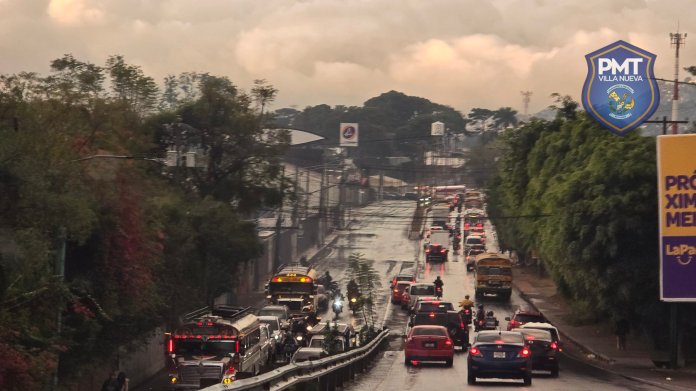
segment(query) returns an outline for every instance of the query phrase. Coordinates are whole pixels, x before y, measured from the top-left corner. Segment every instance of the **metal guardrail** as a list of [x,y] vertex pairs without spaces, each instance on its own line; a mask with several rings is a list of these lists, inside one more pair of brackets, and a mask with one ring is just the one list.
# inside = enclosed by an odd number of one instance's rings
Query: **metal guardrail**
[[319,360],[289,364],[252,378],[238,380],[230,384],[220,384],[205,388],[204,391],[238,390],[284,390],[297,384],[305,382],[324,378],[328,375],[336,374],[333,379],[325,379],[326,389],[333,389],[337,385],[353,377],[356,372],[363,371],[377,352],[379,346],[389,334],[391,330],[385,329],[366,345],[341,354],[329,356]]

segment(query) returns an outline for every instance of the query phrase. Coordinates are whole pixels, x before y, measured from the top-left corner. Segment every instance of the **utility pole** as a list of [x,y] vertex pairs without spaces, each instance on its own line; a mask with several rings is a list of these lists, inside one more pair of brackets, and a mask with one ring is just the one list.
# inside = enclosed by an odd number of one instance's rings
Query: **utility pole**
[[280,258],[281,236],[283,216],[282,215],[282,211],[284,200],[284,188],[283,183],[285,179],[285,167],[283,164],[282,169],[280,188],[280,205],[277,218],[275,230],[275,239],[274,264],[273,269],[276,271],[280,263]]
[[528,109],[531,98],[530,98],[533,93],[531,92],[533,91],[521,91],[523,98],[524,111],[523,111],[525,118],[528,114]]
[[667,134],[667,124],[672,124],[670,125],[676,126],[676,124],[683,123],[685,124],[689,122],[688,120],[678,121],[668,121],[666,116],[662,116],[662,120],[647,120],[643,122],[646,123],[657,123],[662,124],[662,134],[665,135]]
[[299,190],[299,167],[295,165],[294,186],[294,192],[295,202],[293,202],[293,207],[292,216],[293,226],[298,226],[299,208],[298,200]]
[[670,40],[673,47],[675,47],[675,67],[674,84],[672,106],[672,134],[678,134],[678,123],[674,121],[678,121],[678,111],[679,89],[679,55],[680,47],[685,44],[686,33],[679,33],[679,27],[676,33],[670,33]]
[[326,174],[326,164],[327,163],[323,162],[320,185],[319,193],[320,191],[319,204],[319,245],[324,245],[324,237],[326,226],[326,212],[324,206],[325,200]]
[[310,169],[307,169],[306,172],[305,193],[306,193],[305,198],[305,212],[304,216],[306,220],[307,219],[309,215],[309,204],[310,192],[309,188],[310,184]]
[[[65,227],[59,227],[58,233],[56,261],[54,267],[54,272],[59,284],[62,284],[64,280],[65,270],[65,263],[66,247],[67,233]],[[62,332],[62,323],[63,301],[60,300],[61,305],[58,306],[56,322],[56,333],[59,339]],[[59,378],[58,369],[59,371],[60,353],[58,351],[56,358],[56,368],[53,376],[52,389],[56,389],[58,386]]]

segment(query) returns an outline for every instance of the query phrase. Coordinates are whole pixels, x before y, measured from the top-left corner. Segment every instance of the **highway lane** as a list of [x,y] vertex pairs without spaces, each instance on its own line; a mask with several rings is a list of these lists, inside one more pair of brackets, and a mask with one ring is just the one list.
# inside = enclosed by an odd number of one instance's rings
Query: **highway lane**
[[[349,277],[347,265],[350,255],[354,253],[363,254],[363,258],[370,261],[381,278],[382,285],[376,291],[376,324],[388,327],[398,336],[405,331],[408,318],[406,312],[391,304],[389,298],[389,279],[400,271],[417,270],[419,281],[433,281],[438,274],[444,281],[444,300],[457,301],[469,293],[473,299],[473,273],[467,272],[463,254],[451,254],[449,263],[429,265],[425,263],[421,240],[408,240],[408,232],[415,205],[414,201],[385,201],[352,210],[352,223],[349,229],[341,231],[337,241],[319,254],[315,264],[319,272],[329,271],[345,293]],[[383,352],[370,371],[361,375],[344,389],[356,391],[399,390],[447,390],[466,387],[492,389],[508,389],[519,384],[513,381],[487,382],[474,386],[466,386],[466,352],[456,353],[453,368],[447,368],[437,365],[420,365],[416,367],[405,367],[401,338],[395,338],[387,351]],[[535,376],[532,387],[547,390],[618,390],[622,389],[647,390],[652,388],[607,373],[581,362],[564,358],[561,364],[561,373],[559,378]],[[486,308],[494,311],[500,321],[501,329],[508,325],[504,319],[519,306],[526,307],[526,303],[515,291],[509,302],[500,301],[493,297],[483,299]],[[494,231],[488,222],[486,226],[489,249],[498,250]],[[346,308],[340,317],[341,321],[350,322],[357,326],[363,323],[363,319],[352,316]],[[138,387],[144,390],[165,390],[164,382],[158,381],[156,386]],[[334,314],[323,313],[325,319]]]
[[[439,274],[445,283],[443,300],[457,302],[467,294],[474,298],[473,273],[467,271],[463,254],[450,254],[449,262],[441,264],[425,264],[421,240],[412,240],[408,245],[405,231],[385,230],[389,223],[367,216],[361,221],[360,229],[371,234],[352,243],[358,244],[367,259],[374,259],[375,268],[384,275],[385,284],[398,266],[390,263],[390,259],[411,259],[419,270],[418,281],[433,281]],[[409,390],[446,390],[465,387],[475,389],[508,389],[512,386],[521,388],[521,381],[507,380],[480,380],[476,386],[467,386],[466,352],[456,352],[453,369],[436,364],[405,367],[401,339],[391,343],[390,348],[382,354],[371,370],[361,376],[345,389],[354,391]],[[563,357],[561,361],[561,372],[559,378],[552,378],[543,372],[535,372],[532,387],[547,390],[647,390],[653,387],[616,376],[569,357]],[[527,303],[514,291],[509,303],[492,296],[481,299],[487,310],[492,310],[498,318],[502,329],[506,328],[507,322],[503,319],[519,307],[528,308]],[[405,333],[408,315],[397,306],[388,303],[388,290],[383,289],[378,292],[385,297],[379,303],[384,303],[385,325],[398,334]],[[486,225],[488,251],[498,251],[495,231],[488,221]],[[374,207],[394,210],[400,202],[393,201]],[[433,213],[440,214],[445,206],[434,206]],[[347,254],[354,250],[349,244],[342,251]],[[390,254],[381,253],[386,248]],[[335,261],[327,264],[336,265]]]

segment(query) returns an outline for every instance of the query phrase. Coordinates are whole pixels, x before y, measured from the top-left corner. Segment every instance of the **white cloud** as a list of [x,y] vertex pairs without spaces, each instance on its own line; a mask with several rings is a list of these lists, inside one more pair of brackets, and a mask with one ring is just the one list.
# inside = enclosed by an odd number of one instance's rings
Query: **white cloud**
[[103,11],[90,5],[90,0],[51,0],[48,6],[47,11],[49,16],[61,24],[74,26],[84,23],[99,23],[103,21],[104,15]]
[[[26,70],[46,72],[51,60],[71,52],[79,59],[103,65],[107,55],[120,54],[158,80],[168,74],[192,70],[226,76],[246,89],[254,79],[265,78],[280,90],[276,106],[326,103],[356,105],[383,91],[398,90],[467,111],[472,107],[521,106],[520,90],[534,90],[531,107],[535,111],[549,105],[548,94],[558,92],[578,97],[586,71],[584,55],[617,39],[625,39],[658,55],[656,75],[671,78],[673,70],[673,51],[670,47],[668,33],[675,30],[679,18],[684,32],[696,24],[692,0],[659,1],[655,0],[475,0],[204,0],[98,0],[0,1],[0,68],[9,73]],[[687,43],[681,55],[684,66],[696,64],[696,49]]]

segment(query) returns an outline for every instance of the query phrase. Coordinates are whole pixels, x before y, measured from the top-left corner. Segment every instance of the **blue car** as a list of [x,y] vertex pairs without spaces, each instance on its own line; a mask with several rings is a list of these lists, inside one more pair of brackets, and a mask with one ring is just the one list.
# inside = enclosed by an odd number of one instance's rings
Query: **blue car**
[[531,351],[522,334],[517,332],[489,330],[491,331],[480,331],[476,336],[473,343],[468,352],[468,384],[475,385],[478,378],[521,379],[525,386],[530,386],[532,381],[531,371],[532,367],[531,358]]

